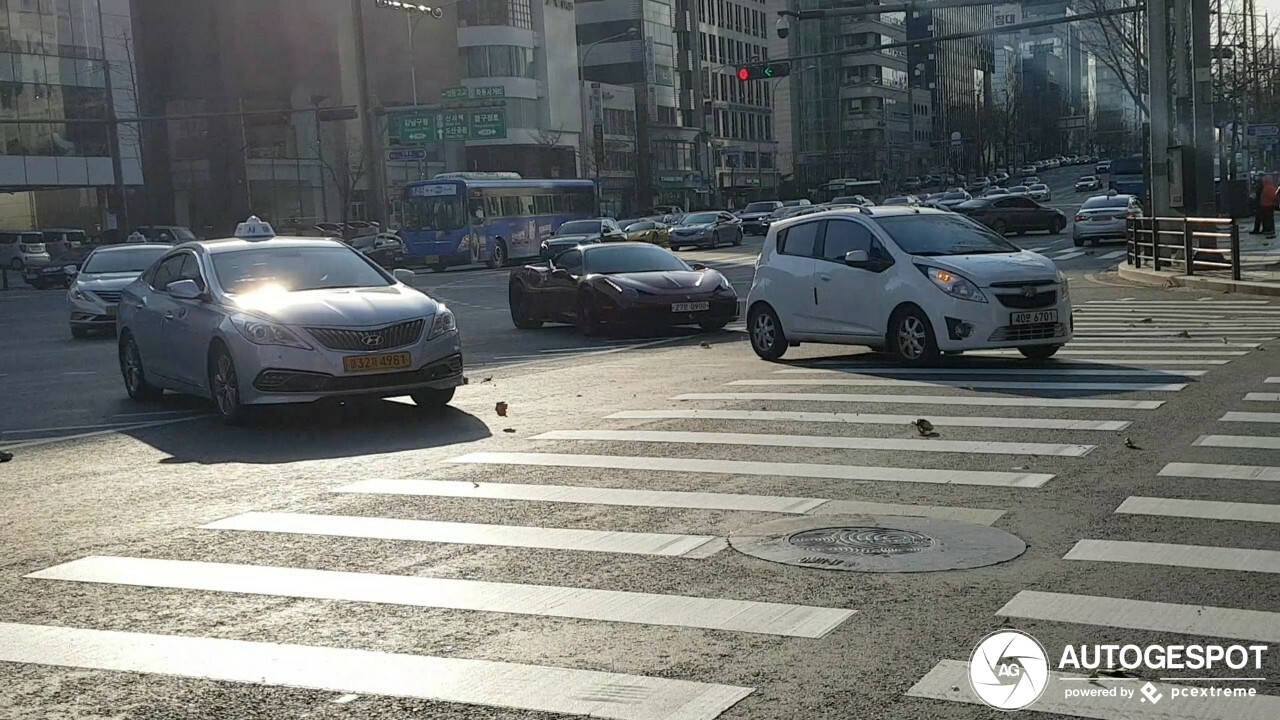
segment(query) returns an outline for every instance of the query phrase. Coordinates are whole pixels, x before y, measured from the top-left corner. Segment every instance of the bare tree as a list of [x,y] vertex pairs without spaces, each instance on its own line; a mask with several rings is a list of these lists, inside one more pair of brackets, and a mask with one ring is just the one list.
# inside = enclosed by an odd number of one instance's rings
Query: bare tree
[[[1145,116],[1148,110],[1144,97],[1147,90],[1147,60],[1145,43],[1144,12],[1104,16],[1092,21],[1080,23],[1080,41],[1082,48],[1091,54],[1116,77],[1120,85]],[[1130,0],[1077,0],[1076,10],[1081,14],[1099,13],[1133,4]]]
[[321,166],[333,181],[338,194],[341,207],[341,221],[345,224],[350,218],[350,213],[357,188],[370,170],[369,155],[365,147],[354,138],[348,136],[343,138],[341,143],[335,143],[340,146],[334,149],[328,144],[318,149],[317,158]]

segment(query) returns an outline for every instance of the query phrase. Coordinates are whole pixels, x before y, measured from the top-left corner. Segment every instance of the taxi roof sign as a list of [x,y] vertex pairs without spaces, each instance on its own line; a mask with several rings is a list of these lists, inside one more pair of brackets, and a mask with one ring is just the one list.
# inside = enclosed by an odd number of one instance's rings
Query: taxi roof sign
[[256,216],[251,216],[248,220],[238,225],[235,232],[235,237],[242,239],[254,239],[275,237],[275,232],[271,225],[261,220]]

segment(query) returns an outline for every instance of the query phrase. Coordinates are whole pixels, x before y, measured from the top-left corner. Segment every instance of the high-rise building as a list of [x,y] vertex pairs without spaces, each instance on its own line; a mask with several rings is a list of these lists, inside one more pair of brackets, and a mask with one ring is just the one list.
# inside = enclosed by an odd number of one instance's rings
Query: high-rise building
[[641,209],[656,204],[672,204],[687,208],[701,206],[708,191],[703,169],[707,145],[700,126],[698,94],[690,83],[697,79],[690,49],[688,0],[639,0],[627,3],[579,0],[576,4],[578,54],[585,80],[634,88],[636,106],[636,202]]
[[[0,42],[5,47],[0,57],[0,118],[17,122],[0,125],[0,226],[22,229],[39,226],[75,226],[89,229],[115,227],[116,218],[108,214],[108,206],[117,207],[111,135],[114,131],[123,185],[136,189],[142,182],[138,125],[134,123],[109,124],[111,104],[117,119],[137,118],[138,86],[133,60],[135,39],[129,0],[50,0],[0,3]],[[108,95],[108,74],[112,90]]]
[[[1030,152],[1038,157],[1069,152],[1083,152],[1090,143],[1088,127],[1094,122],[1095,97],[1093,93],[1097,85],[1095,68],[1082,38],[1083,22],[1063,22],[1000,35],[1001,40],[1020,51],[1023,62],[1023,73],[1020,84],[1022,109],[1026,122],[1025,131]],[[1066,18],[1078,14],[1071,0],[1023,0],[1016,8],[1020,22]]]
[[[911,65],[919,71],[918,78],[929,93],[932,105],[933,162],[962,172],[982,173],[991,162],[990,140],[985,133],[985,111],[990,101],[993,62],[991,36],[979,36],[912,46],[908,49]],[[917,10],[907,18],[908,36],[913,39],[976,31],[991,27],[991,8],[987,6],[966,7]]]
[[785,78],[743,81],[734,76],[737,66],[769,59],[769,24],[764,0],[696,0],[696,28],[697,62],[701,69],[700,84],[703,100],[712,103],[706,127],[713,150],[715,186],[722,204],[740,205],[748,201],[775,196],[778,188],[777,155],[772,107],[776,104],[778,86]]
[[[855,52],[819,57],[793,65],[790,81],[792,142],[797,183],[810,188],[835,178],[890,181],[909,173],[912,109],[907,90],[907,53],[901,47],[874,51],[873,46],[904,41],[907,33],[902,13],[882,13],[863,17],[797,22],[791,28],[790,56],[805,56],[842,50]],[[833,9],[847,6],[836,0],[796,0],[792,9]]]

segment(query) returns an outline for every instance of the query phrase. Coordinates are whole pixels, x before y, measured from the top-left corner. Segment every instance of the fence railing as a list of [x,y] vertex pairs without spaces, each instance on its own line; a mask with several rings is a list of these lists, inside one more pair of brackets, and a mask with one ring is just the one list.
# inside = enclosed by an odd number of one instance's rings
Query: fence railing
[[1233,280],[1241,280],[1241,265],[1239,228],[1231,219],[1221,218],[1157,217],[1136,217],[1126,221],[1127,263],[1138,269],[1148,264],[1152,269],[1177,272],[1187,275],[1208,271],[1230,271]]

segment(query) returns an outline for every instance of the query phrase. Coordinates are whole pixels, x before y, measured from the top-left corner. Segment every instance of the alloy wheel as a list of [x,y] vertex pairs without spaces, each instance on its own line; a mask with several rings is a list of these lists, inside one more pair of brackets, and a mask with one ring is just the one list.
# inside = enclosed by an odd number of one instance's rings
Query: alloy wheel
[[912,315],[905,315],[900,322],[898,333],[898,343],[901,354],[906,358],[912,360],[918,359],[924,354],[927,341],[927,331],[920,319]]
[[215,402],[222,415],[230,417],[235,415],[239,407],[238,388],[235,368],[231,358],[225,351],[218,354],[215,364],[213,383],[213,394]]

